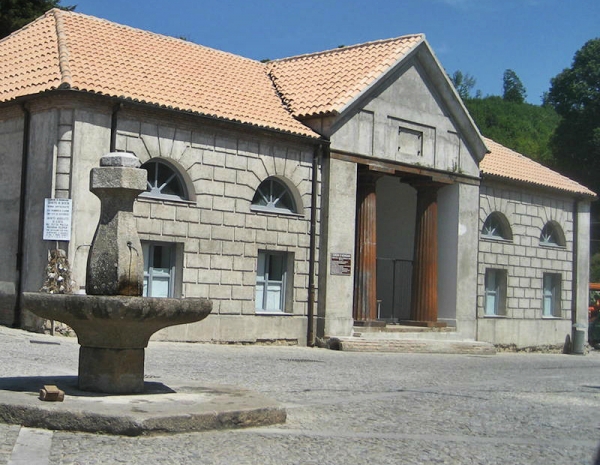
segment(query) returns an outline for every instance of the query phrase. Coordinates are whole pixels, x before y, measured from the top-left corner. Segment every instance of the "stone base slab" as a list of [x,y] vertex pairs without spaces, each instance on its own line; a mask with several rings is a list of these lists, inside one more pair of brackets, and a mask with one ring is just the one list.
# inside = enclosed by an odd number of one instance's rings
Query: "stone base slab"
[[[133,436],[152,434],[188,432],[247,427],[263,426],[284,423],[286,419],[286,411],[274,401],[254,392],[227,386],[209,386],[194,382],[181,382],[165,384],[146,381],[143,394],[129,395],[108,395],[79,391],[77,376],[57,377],[32,377],[0,378],[0,422],[23,425],[27,427]],[[44,402],[39,399],[39,389],[48,384],[55,385],[65,392],[64,402]]]
[[473,341],[450,341],[418,339],[414,340],[404,339],[364,339],[363,338],[330,338],[328,342],[328,346],[344,351],[414,353],[453,354],[463,354],[494,355],[496,351],[495,347],[491,344],[485,342]]

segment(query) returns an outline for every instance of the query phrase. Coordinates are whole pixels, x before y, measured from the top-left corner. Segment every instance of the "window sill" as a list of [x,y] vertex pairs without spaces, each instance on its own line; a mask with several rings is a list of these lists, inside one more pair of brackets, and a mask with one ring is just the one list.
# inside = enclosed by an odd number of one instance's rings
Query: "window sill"
[[507,315],[490,315],[487,314],[483,315],[483,318],[496,319],[504,319],[508,318]]
[[555,244],[547,243],[540,243],[539,246],[544,248],[555,249],[561,249],[565,250],[567,249],[566,245]]
[[179,199],[181,200],[156,197],[148,196],[140,194],[136,199],[137,201],[156,202],[167,203],[171,203],[177,205],[196,205],[196,202],[192,200],[187,200]]
[[292,313],[283,312],[279,311],[257,311],[256,310],[255,315],[260,316],[294,316],[294,314]]
[[267,214],[290,217],[300,218],[304,218],[303,214],[296,213],[284,210],[271,209],[258,207],[256,206],[251,206],[250,211],[254,213]]
[[512,244],[514,240],[510,239],[505,239],[500,237],[490,236],[486,236],[482,235],[481,234],[480,239],[484,241],[497,243],[508,244]]

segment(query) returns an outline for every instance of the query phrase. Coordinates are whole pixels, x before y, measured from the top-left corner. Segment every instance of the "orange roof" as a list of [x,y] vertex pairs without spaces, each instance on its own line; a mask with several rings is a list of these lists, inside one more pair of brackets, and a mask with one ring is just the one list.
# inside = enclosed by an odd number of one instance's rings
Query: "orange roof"
[[578,183],[534,161],[529,158],[514,151],[488,138],[483,138],[484,142],[491,153],[486,154],[480,164],[480,170],[483,177],[488,175],[530,184],[559,190],[571,193],[596,197],[594,192]]
[[[55,89],[70,89],[106,95],[310,137],[320,136],[296,119],[312,115],[340,113],[357,97],[380,79],[426,39],[422,34],[404,36],[278,60],[266,64],[185,41],[125,26],[82,14],[53,9],[33,22],[0,41],[0,103]],[[491,152],[479,164],[482,174],[595,197],[591,190],[489,139],[483,139]]]
[[316,133],[295,119],[281,101],[262,63],[181,40],[121,25],[86,15],[53,9],[33,22],[0,41],[0,102],[53,89],[64,88],[101,94],[253,125],[311,137],[319,137]]
[[273,61],[267,64],[270,75],[288,107],[296,117],[301,117],[329,113],[339,113],[357,96],[373,84],[420,43],[426,39],[423,34],[402,36],[398,38],[377,41]]

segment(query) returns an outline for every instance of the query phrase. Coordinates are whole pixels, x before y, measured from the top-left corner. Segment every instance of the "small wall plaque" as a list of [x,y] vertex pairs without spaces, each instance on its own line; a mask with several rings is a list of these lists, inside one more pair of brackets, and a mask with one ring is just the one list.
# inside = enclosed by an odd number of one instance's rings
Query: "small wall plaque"
[[351,254],[339,253],[331,253],[330,266],[330,275],[337,275],[350,276],[352,264],[351,259]]

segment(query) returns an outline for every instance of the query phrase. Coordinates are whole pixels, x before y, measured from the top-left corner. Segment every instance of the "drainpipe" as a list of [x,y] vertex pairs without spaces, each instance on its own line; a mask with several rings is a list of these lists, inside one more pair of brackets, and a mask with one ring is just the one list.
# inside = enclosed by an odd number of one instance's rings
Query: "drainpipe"
[[15,303],[13,327],[19,328],[21,325],[21,299],[23,275],[23,255],[25,228],[25,208],[26,204],[25,200],[27,192],[27,179],[29,151],[30,126],[31,114],[25,103],[21,106],[24,116],[23,130],[22,153],[21,175],[20,186],[19,210],[18,231],[18,238],[16,260],[16,268],[18,276]]
[[578,213],[579,201],[575,199],[573,206],[573,255],[572,264],[573,268],[572,281],[572,311],[571,316],[573,325],[577,323],[577,300],[578,278],[578,232],[579,228],[578,221]]
[[314,148],[312,164],[311,195],[311,209],[310,226],[309,249],[308,307],[307,310],[308,315],[307,328],[307,346],[312,347],[315,342],[314,320],[315,312],[315,271],[316,249],[317,202],[318,180],[318,171],[322,150],[321,144]]
[[122,107],[122,103],[118,102],[113,108],[111,119],[110,143],[110,151],[111,153],[116,151],[116,146],[117,124],[118,120],[117,115],[119,111],[120,111]]
[[579,201],[576,199],[573,204],[573,251],[572,264],[573,268],[572,275],[572,297],[571,308],[572,306],[571,317],[572,326],[571,333],[571,353],[579,354],[583,354],[586,337],[585,331],[579,327],[577,319],[578,315],[578,273],[578,245],[579,217],[578,213],[579,207]]

